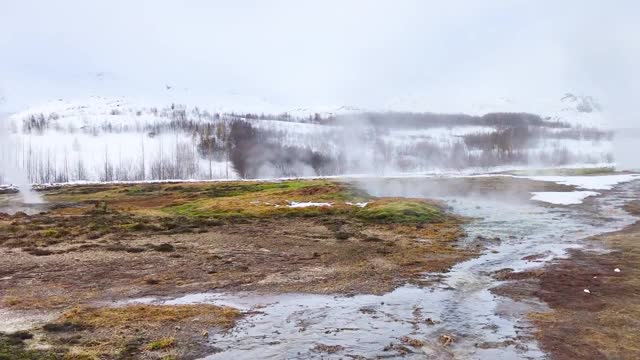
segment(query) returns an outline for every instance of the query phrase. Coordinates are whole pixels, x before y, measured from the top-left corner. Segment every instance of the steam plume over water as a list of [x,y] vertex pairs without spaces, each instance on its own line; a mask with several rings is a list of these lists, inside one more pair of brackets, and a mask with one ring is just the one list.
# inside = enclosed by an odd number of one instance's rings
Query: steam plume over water
[[24,204],[42,204],[46,202],[44,200],[39,194],[33,190],[26,174],[15,161],[16,157],[14,153],[17,150],[9,130],[6,126],[7,121],[3,116],[0,120],[0,168],[4,177],[4,182],[18,187],[21,196],[23,200]]

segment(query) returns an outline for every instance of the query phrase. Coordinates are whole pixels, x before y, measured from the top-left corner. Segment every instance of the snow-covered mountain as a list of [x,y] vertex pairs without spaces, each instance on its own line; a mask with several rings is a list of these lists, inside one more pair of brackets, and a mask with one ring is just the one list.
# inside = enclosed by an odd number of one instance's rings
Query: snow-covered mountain
[[531,99],[520,99],[509,97],[502,97],[490,100],[482,99],[458,102],[452,105],[443,105],[435,104],[427,98],[422,96],[414,96],[396,97],[385,105],[383,109],[397,111],[428,112],[461,113],[480,116],[488,113],[507,112],[525,112],[539,115],[544,118],[553,121],[567,122],[576,126],[605,128],[609,125],[607,119],[605,109],[591,96],[566,93],[562,95],[547,98]]
[[456,102],[455,107],[442,106],[423,96],[411,96],[395,97],[382,106],[372,108],[350,105],[321,105],[302,107],[292,107],[275,103],[263,98],[233,94],[223,96],[205,97],[191,97],[187,91],[171,88],[169,96],[155,96],[153,101],[126,97],[115,97],[93,96],[81,99],[56,99],[24,110],[13,115],[22,118],[31,114],[47,114],[56,113],[62,117],[85,116],[99,116],[108,114],[114,110],[130,110],[135,112],[155,108],[161,108],[171,104],[180,104],[214,113],[288,114],[294,118],[309,118],[317,114],[322,117],[369,112],[411,112],[458,113],[481,116],[488,113],[507,112],[525,112],[539,115],[544,118],[584,126],[606,127],[606,112],[598,101],[591,96],[568,93],[548,98],[526,100],[502,97],[490,101],[480,100],[464,102]]

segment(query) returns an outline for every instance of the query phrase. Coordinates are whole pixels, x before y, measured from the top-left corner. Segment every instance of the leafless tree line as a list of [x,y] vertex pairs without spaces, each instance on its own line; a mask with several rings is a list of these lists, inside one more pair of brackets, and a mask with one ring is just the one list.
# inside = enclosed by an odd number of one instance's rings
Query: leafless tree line
[[[287,115],[228,114],[212,113],[195,108],[189,111],[183,106],[173,105],[169,108],[136,110],[136,116],[147,114],[169,119],[142,125],[105,123],[81,130],[96,135],[102,132],[114,133],[135,131],[152,138],[158,137],[158,149],[145,149],[143,140],[136,160],[115,160],[107,146],[104,150],[103,160],[87,164],[81,159],[58,153],[24,147],[17,156],[30,181],[37,183],[66,182],[76,180],[127,181],[137,180],[196,179],[230,178],[236,175],[242,178],[339,175],[351,172],[422,171],[437,168],[461,169],[467,167],[490,167],[504,165],[525,165],[533,162],[549,165],[611,161],[610,155],[591,155],[575,154],[562,146],[531,153],[542,139],[565,139],[589,141],[611,140],[611,134],[598,129],[572,127],[564,123],[548,121],[536,115],[520,113],[494,113],[480,117],[467,115],[396,113],[372,113],[359,115],[358,121],[367,124],[358,134],[344,134],[349,127],[337,126],[323,135],[321,143],[338,145],[331,149],[305,145],[291,145],[294,135],[284,130],[266,129],[252,125],[252,121],[273,120],[295,121]],[[405,145],[388,143],[384,139],[391,128],[418,129],[457,126],[490,126],[494,131],[464,135],[445,145],[427,140]],[[41,133],[56,126],[57,114],[30,115],[23,123],[23,131]],[[306,118],[306,122],[338,125],[356,119],[349,116],[323,118],[319,115]],[[169,144],[163,144],[161,133],[188,134],[190,139]],[[337,137],[358,137],[357,150]],[[132,110],[115,109],[110,114],[117,116]],[[220,163],[225,164],[222,174],[219,167]],[[360,158],[354,154],[369,154]]]

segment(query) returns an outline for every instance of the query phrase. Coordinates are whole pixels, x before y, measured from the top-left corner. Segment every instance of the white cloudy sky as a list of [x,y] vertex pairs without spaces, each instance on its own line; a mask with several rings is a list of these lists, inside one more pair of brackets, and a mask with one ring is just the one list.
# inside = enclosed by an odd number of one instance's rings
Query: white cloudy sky
[[418,97],[435,110],[455,108],[458,103],[502,97],[528,98],[558,96],[568,91],[594,95],[620,110],[638,93],[638,61],[640,57],[640,24],[637,20],[640,4],[636,1],[522,1],[518,0],[446,1],[397,0],[393,1],[271,1],[249,0],[218,1],[118,0],[93,1],[75,0],[5,0],[0,10],[0,95],[5,97],[4,107],[9,111],[54,98],[100,95],[154,96],[163,92],[165,83],[200,100],[229,95],[260,98],[272,103],[298,107],[345,103],[375,109],[398,98]]

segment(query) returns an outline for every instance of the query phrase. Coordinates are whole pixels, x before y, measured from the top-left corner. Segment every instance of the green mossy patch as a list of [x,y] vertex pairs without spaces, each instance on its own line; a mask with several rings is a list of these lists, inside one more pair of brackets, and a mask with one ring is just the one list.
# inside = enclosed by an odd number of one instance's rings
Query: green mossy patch
[[445,219],[445,215],[442,209],[434,204],[425,201],[415,200],[403,200],[396,199],[394,200],[387,200],[373,203],[357,212],[357,216],[362,219],[368,221],[389,224],[417,224],[437,222],[441,221]]
[[151,351],[162,350],[174,347],[176,344],[176,340],[172,337],[168,337],[170,338],[165,338],[154,341],[148,344],[147,344],[146,348]]

